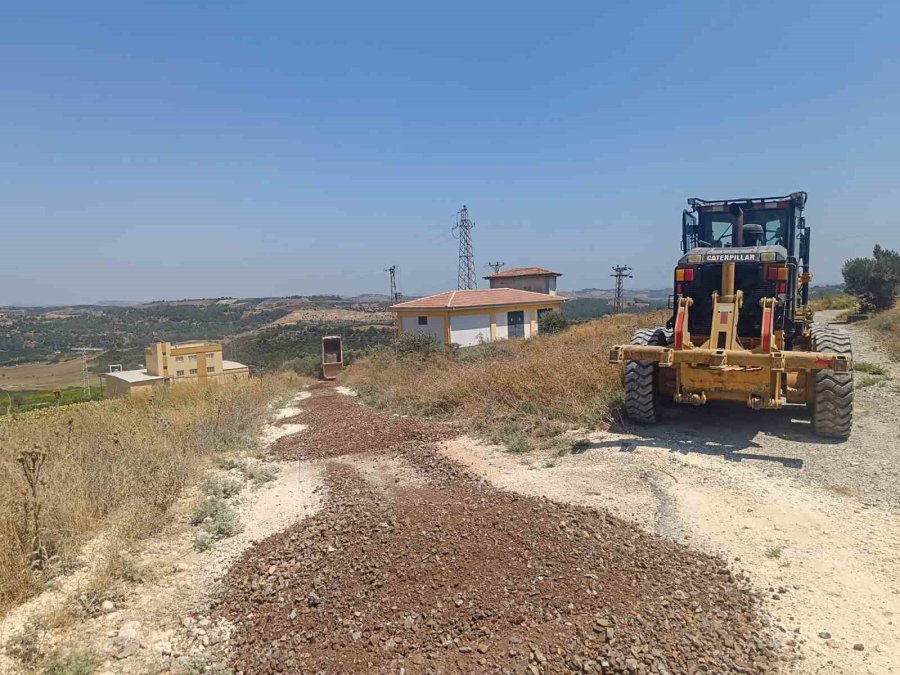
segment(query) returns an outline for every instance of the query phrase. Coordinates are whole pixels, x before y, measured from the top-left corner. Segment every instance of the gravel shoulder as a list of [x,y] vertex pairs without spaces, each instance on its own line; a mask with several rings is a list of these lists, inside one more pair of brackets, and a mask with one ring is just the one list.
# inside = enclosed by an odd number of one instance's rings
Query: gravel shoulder
[[[726,558],[734,572],[747,577],[780,631],[800,647],[799,673],[890,673],[900,671],[900,490],[898,483],[900,410],[899,374],[858,325],[846,327],[853,336],[855,360],[883,365],[893,377],[857,391],[854,430],[848,441],[830,444],[812,435],[803,409],[759,414],[738,406],[669,409],[665,423],[648,429],[585,435],[587,443],[568,455],[516,456],[465,438],[444,443],[444,452],[503,489],[611,511],[649,530]],[[833,319],[833,314],[821,313],[819,321]]]

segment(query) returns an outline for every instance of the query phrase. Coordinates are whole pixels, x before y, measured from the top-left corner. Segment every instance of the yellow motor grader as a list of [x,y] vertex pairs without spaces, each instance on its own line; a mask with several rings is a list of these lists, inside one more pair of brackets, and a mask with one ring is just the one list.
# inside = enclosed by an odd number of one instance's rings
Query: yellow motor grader
[[810,272],[810,231],[803,216],[807,193],[797,192],[784,197],[719,200],[689,199],[682,221],[682,254],[674,273],[673,315],[664,327],[638,330],[628,345],[617,345],[611,349],[610,362],[623,365],[626,413],[634,422],[649,424],[660,420],[662,399],[698,406],[715,399],[741,401],[753,409],[779,409],[784,403],[808,405],[816,434],[845,438],[851,431],[853,398],[852,350],[848,334],[813,322],[808,303]]

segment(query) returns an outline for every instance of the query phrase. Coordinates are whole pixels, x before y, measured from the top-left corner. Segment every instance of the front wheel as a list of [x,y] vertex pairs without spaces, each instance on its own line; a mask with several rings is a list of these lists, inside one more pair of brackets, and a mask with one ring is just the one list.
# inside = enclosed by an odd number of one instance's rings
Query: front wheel
[[[629,419],[640,424],[652,424],[661,420],[661,396],[659,390],[658,364],[654,362],[643,362],[629,359],[625,365],[624,387],[625,391],[625,410]],[[666,346],[669,342],[667,329],[661,328],[639,329],[631,338],[631,344],[638,345]]]
[[[811,405],[813,430],[819,435],[837,438],[846,438],[851,434],[854,391],[853,372],[837,373],[830,369],[816,371],[814,377],[815,388],[813,401]],[[833,329],[815,324],[812,328],[812,350],[818,352],[828,352],[852,356],[852,349],[849,335],[843,331]]]

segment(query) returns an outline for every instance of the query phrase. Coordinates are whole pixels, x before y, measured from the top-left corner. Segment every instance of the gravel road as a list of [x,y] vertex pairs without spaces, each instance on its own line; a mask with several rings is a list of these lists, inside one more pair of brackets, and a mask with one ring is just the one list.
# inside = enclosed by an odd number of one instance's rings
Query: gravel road
[[233,670],[246,673],[310,672],[470,673],[474,672],[547,673],[593,672],[618,673],[771,672],[794,657],[793,645],[760,617],[757,601],[721,560],[644,530],[606,512],[500,489],[441,454],[436,444],[456,435],[448,427],[395,417],[366,408],[352,398],[320,386],[293,421],[306,425],[304,432],[281,440],[276,447],[284,456],[322,465],[327,495],[321,512],[251,548],[228,573],[219,616],[235,626],[231,639]]

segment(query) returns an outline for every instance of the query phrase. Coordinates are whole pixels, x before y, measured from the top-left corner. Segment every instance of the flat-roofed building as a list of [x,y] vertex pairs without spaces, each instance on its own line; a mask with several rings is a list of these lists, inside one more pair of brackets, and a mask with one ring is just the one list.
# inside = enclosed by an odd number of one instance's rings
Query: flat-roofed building
[[106,373],[102,375],[108,396],[119,396],[139,390],[148,392],[150,386],[158,384],[168,384],[192,381],[202,383],[221,380],[234,377],[243,379],[249,377],[249,368],[243,364],[223,359],[222,345],[216,342],[202,341],[190,341],[178,343],[157,342],[145,349],[145,361],[146,365],[144,369]]
[[513,289],[475,289],[450,291],[393,305],[391,309],[396,313],[398,327],[401,333],[417,333],[431,335],[440,343],[468,346],[505,339],[526,338],[538,334],[538,318],[546,311],[560,310],[566,299],[560,296]]

